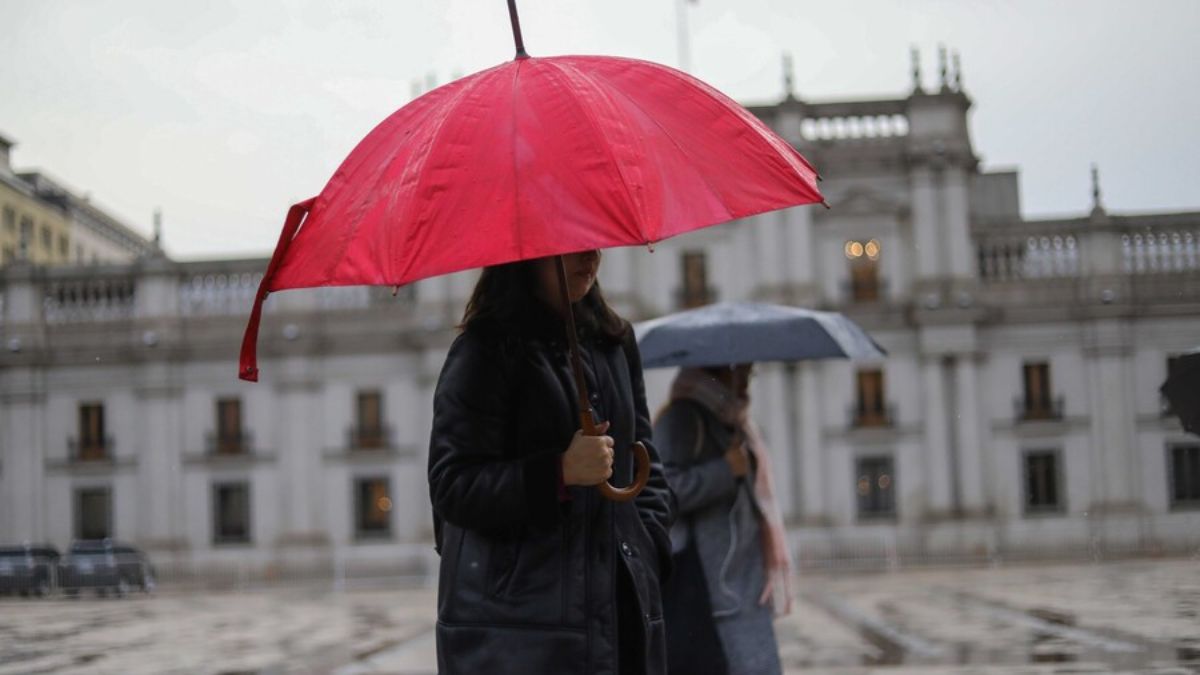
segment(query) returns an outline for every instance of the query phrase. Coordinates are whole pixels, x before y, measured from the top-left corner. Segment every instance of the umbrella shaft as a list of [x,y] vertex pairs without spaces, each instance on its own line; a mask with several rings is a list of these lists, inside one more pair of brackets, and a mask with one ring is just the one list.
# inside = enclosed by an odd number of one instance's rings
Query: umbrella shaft
[[515,0],[507,0],[514,41],[516,49],[516,58],[521,58],[529,56],[525,50]]
[[585,375],[580,352],[572,304],[569,293],[564,256],[556,256],[556,263],[560,295],[561,310],[566,323],[567,340],[577,397],[578,408],[584,433],[588,435],[595,435],[594,430],[597,425],[589,402],[590,398],[586,386]]

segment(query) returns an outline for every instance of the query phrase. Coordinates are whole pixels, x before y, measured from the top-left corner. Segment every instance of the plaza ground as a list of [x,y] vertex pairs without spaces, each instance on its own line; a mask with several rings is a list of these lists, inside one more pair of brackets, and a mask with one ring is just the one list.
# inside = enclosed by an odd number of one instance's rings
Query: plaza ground
[[[1019,673],[1200,673],[1200,558],[1106,563],[907,570],[866,574],[807,574],[798,579],[799,599],[794,613],[776,623],[782,657],[789,674],[936,673],[1014,674]],[[163,588],[154,594],[117,598],[0,599],[0,675],[35,673],[387,673],[412,675],[436,672],[433,632],[435,591],[419,584],[382,581],[341,590],[319,583],[214,592]]]

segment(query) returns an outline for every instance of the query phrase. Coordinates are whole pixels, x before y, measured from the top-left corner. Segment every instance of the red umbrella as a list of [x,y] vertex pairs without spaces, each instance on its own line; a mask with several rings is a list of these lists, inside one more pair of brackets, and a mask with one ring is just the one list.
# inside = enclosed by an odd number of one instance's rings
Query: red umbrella
[[[256,346],[262,303],[269,292],[297,288],[362,284],[398,286],[432,276],[515,261],[616,246],[650,244],[681,233],[780,208],[822,201],[815,170],[795,149],[737,103],[692,76],[657,64],[624,58],[592,56],[530,58],[524,51],[513,0],[508,0],[518,54],[514,60],[437,88],[396,111],[368,134],[348,156],[319,195],[293,206],[259,289],[242,346],[239,377],[257,381]],[[576,376],[582,412],[588,408],[581,378]]]

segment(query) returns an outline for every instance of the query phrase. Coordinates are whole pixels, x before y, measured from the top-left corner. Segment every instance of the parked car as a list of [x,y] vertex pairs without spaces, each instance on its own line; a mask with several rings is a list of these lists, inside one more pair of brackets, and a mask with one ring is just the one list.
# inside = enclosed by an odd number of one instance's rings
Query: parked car
[[109,539],[99,540],[81,540],[73,543],[60,566],[59,582],[66,595],[77,595],[82,589],[95,589],[99,595],[111,591],[122,596],[136,589],[148,592],[155,587],[155,572],[146,555],[132,546]]
[[0,594],[7,595],[12,594],[44,596],[50,593],[55,586],[60,555],[52,546],[42,545],[28,544],[0,547]]

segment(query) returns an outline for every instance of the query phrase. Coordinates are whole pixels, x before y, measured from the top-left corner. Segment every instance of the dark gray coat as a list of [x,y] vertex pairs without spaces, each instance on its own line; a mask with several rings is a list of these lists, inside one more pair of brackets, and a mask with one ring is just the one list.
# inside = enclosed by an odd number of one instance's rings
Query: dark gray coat
[[[673,587],[707,592],[711,616],[690,616],[669,626],[672,647],[689,644],[687,637],[712,632],[688,622],[709,622],[718,634],[729,673],[768,675],[781,671],[773,630],[771,608],[757,604],[765,582],[759,509],[753,490],[753,473],[742,480],[735,478],[723,455],[734,439],[736,430],[693,401],[683,399],[672,401],[655,424],[654,434],[663,461],[667,480],[677,499],[677,519],[670,535],[676,552],[690,544],[695,546],[700,566],[681,566],[681,573],[672,580]],[[682,578],[690,572],[700,578]]]
[[[648,486],[635,501],[620,505],[603,499],[594,488],[568,488],[569,500],[560,499],[557,463],[579,426],[566,349],[551,320],[542,334],[515,340],[501,328],[467,331],[454,340],[436,389],[428,476],[441,558],[438,599],[437,647],[440,673],[616,673],[618,646],[635,640],[646,647],[649,673],[665,673],[665,651],[659,583],[670,563],[669,542],[672,503],[650,435],[640,364],[631,334],[623,346],[585,337],[583,349],[592,404],[616,441],[613,484],[625,485],[632,479],[633,463],[629,449],[636,439],[646,443],[654,462]],[[621,599],[640,621],[623,621],[617,631],[618,565],[627,570],[637,597]]]

